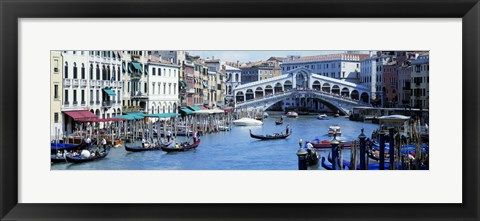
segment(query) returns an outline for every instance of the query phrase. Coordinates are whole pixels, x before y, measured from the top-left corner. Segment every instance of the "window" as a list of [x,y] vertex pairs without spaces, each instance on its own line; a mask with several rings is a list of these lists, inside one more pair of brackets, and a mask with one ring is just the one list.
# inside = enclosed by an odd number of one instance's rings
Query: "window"
[[163,94],[166,94],[166,83],[164,83],[163,86]]
[[93,104],[94,99],[93,101],[94,94],[94,91],[92,90],[90,90],[90,104]]
[[167,94],[171,94],[171,83],[169,83],[169,93]]
[[81,72],[81,79],[85,79],[85,70],[84,63],[82,63]]
[[76,62],[74,62],[73,73],[73,79],[77,79],[77,67]]
[[68,62],[65,62],[64,72],[64,76],[66,76],[63,78],[68,78]]
[[96,103],[99,104],[100,103],[99,96],[100,92],[99,94],[99,90],[96,90]]
[[147,83],[144,83],[144,93],[147,93]]
[[56,83],[54,86],[54,99],[58,99],[58,86]]
[[169,73],[169,77],[171,77],[171,69],[168,69]]
[[69,101],[68,96],[68,90],[65,90],[64,93],[64,104],[67,104],[68,106],[69,102],[68,99]]
[[81,90],[81,103],[84,104],[85,104],[85,90]]
[[[155,94],[155,83],[152,83],[152,94]],[[154,69],[153,68],[153,70],[154,70]]]
[[176,70],[174,70],[174,77],[176,77]]
[[58,112],[55,112],[54,115],[54,123],[58,123],[59,117],[59,116]]
[[155,76],[156,75],[155,71],[156,73],[156,69],[154,68],[152,68],[152,75]]
[[100,80],[100,70],[99,65],[96,65],[96,80]]
[[74,105],[77,104],[77,90],[73,90],[73,103]]
[[54,59],[54,73],[58,73],[59,70],[58,69],[59,64],[58,63],[58,59]]
[[174,94],[176,94],[177,88],[176,83],[174,83]]
[[93,80],[93,64],[90,64],[90,70],[89,71],[90,75],[90,79]]
[[117,67],[117,81],[120,81],[121,80],[120,73],[120,67]]

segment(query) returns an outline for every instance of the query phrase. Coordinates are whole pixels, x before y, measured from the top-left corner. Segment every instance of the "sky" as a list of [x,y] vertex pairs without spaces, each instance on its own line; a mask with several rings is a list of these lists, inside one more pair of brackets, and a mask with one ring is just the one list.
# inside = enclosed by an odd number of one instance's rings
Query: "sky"
[[[285,57],[288,55],[298,55],[302,56],[319,55],[330,54],[343,53],[347,51],[247,51],[249,50],[243,51],[215,51],[188,51],[189,54],[194,56],[197,55],[204,59],[212,59],[213,56],[216,59],[220,59],[223,61],[229,61],[234,62],[238,61],[243,62],[253,61],[266,60],[272,56],[281,57]],[[368,51],[361,51],[361,53],[368,53]]]

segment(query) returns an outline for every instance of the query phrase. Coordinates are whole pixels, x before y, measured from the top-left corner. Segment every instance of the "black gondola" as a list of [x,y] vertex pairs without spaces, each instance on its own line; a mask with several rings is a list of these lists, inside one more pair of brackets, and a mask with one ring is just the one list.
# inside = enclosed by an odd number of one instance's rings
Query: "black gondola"
[[175,145],[171,147],[161,147],[161,151],[162,150],[166,152],[179,152],[186,151],[197,148],[198,147],[200,143],[200,139],[197,140],[197,141],[192,144],[190,144],[187,142],[181,143],[178,147],[178,149]]
[[280,125],[283,124],[283,120],[276,120],[275,123],[276,125]]
[[129,146],[125,145],[125,149],[126,151],[137,152],[148,151],[157,150],[161,150],[162,147],[166,147],[170,146],[173,142],[173,139],[169,141],[170,142],[160,144],[152,147],[146,148],[145,148],[141,146]]
[[291,131],[287,134],[280,134],[276,133],[272,135],[256,135],[251,133],[251,129],[250,131],[250,135],[253,139],[254,138],[262,140],[267,140],[280,139],[284,139],[291,135],[292,132]]
[[110,150],[110,147],[107,147],[106,151],[104,152],[99,153],[99,154],[92,157],[85,158],[81,156],[68,156],[67,154],[66,158],[67,162],[76,163],[80,163],[93,161],[105,158],[108,154]]
[[61,156],[57,156],[56,154],[51,154],[51,162],[54,163],[63,163],[67,162],[65,157]]
[[333,170],[332,166],[327,165],[325,162],[325,157],[322,157],[322,159],[321,164],[324,169],[329,170]]

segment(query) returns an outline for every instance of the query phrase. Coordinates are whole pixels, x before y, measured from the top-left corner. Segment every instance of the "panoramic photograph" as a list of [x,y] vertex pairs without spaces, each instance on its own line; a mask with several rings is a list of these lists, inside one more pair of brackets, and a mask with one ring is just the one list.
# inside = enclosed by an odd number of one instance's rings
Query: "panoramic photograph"
[[68,51],[50,51],[50,142],[51,170],[429,170],[429,51],[380,51],[376,50],[326,51],[216,51],[212,50],[198,51],[153,50],[135,51],[120,50]]

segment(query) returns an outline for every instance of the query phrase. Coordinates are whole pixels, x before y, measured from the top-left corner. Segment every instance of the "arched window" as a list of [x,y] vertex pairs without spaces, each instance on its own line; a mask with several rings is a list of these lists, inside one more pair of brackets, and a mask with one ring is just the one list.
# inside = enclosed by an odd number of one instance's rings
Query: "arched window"
[[77,79],[77,66],[75,61],[73,64],[73,78],[76,79]]
[[64,73],[65,78],[68,78],[68,62],[65,62]]
[[107,75],[105,65],[103,65],[102,68],[102,80],[107,80]]
[[96,80],[100,80],[100,68],[98,64],[96,66]]
[[90,76],[90,80],[93,80],[93,64],[90,64],[90,71],[89,69]]
[[81,68],[81,79],[85,79],[85,68],[84,63],[82,63]]
[[112,77],[115,82],[116,79],[116,71],[114,67],[112,69]]
[[103,80],[111,80],[111,73],[110,66],[107,66],[107,78]]

